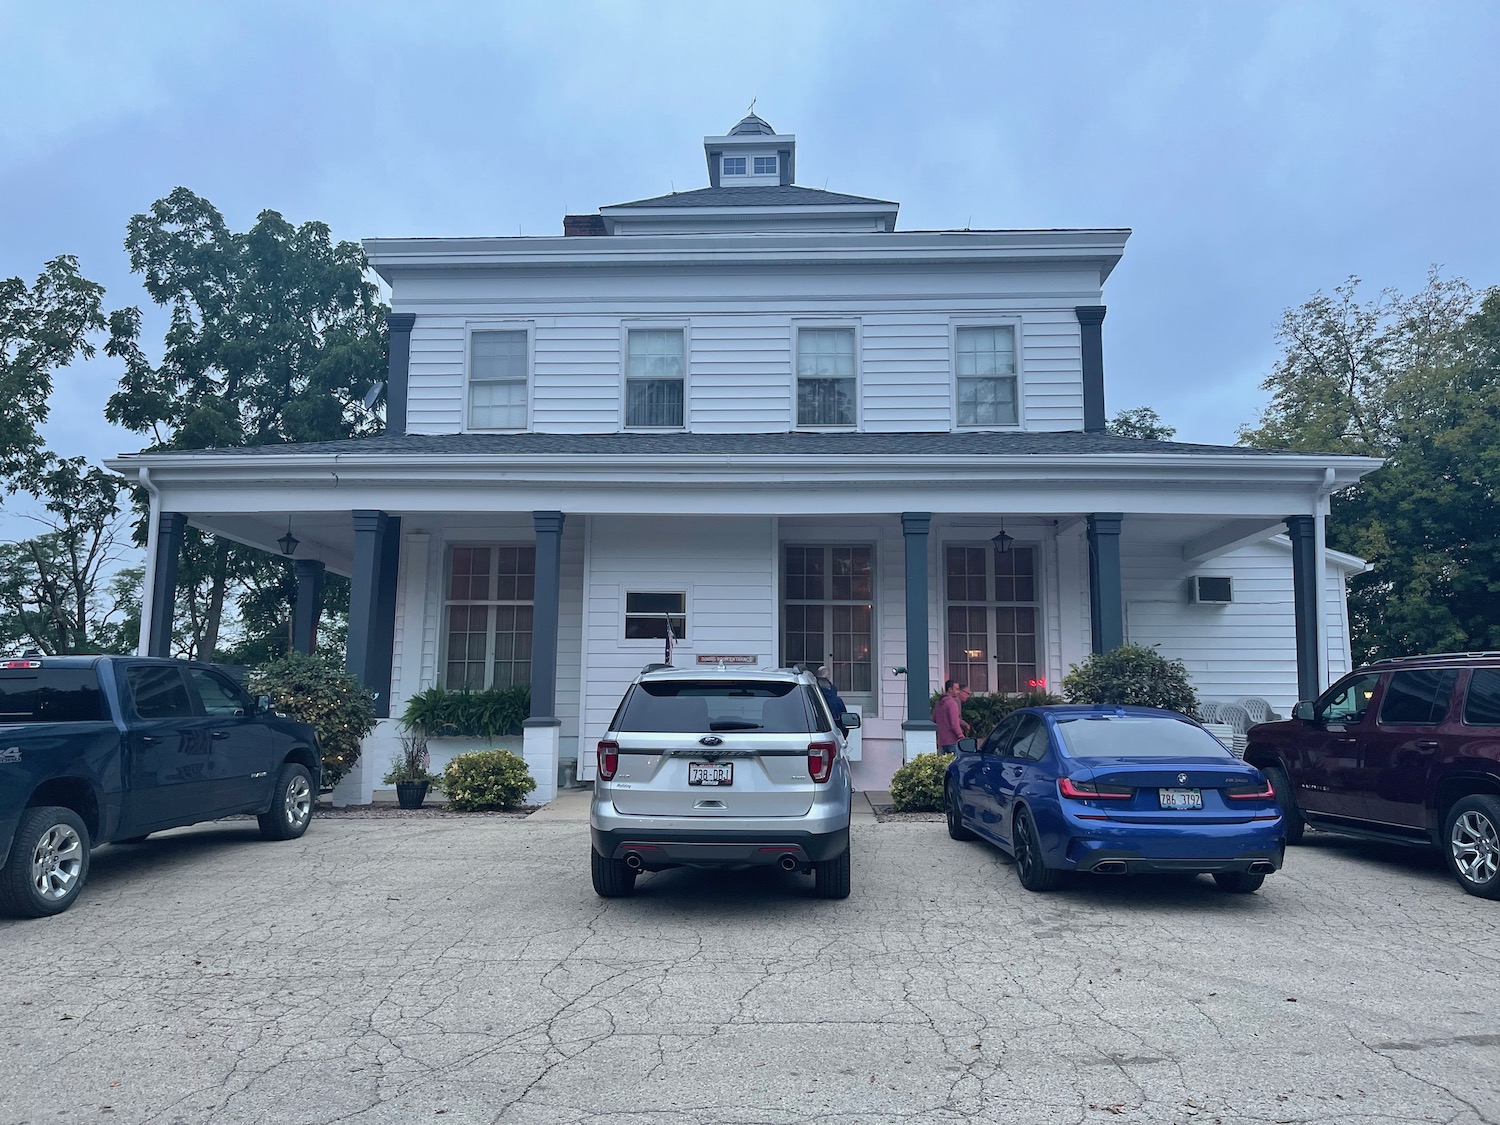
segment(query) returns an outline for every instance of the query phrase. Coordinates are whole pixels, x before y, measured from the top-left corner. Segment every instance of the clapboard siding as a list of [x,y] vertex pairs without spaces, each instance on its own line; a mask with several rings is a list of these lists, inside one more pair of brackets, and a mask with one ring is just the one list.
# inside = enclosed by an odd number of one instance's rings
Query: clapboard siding
[[691,323],[689,377],[689,428],[698,432],[785,432],[791,426],[791,328],[788,319],[744,316],[696,316]]
[[596,515],[590,518],[587,543],[587,596],[584,616],[585,650],[581,691],[586,774],[592,776],[592,757],[588,750],[604,732],[627,686],[646,664],[663,658],[661,641],[633,641],[624,639],[624,605],[626,592],[686,590],[688,597],[688,636],[676,646],[674,664],[692,667],[698,654],[743,654],[755,656],[757,665],[773,665],[777,658],[774,522],[769,518],[705,518],[683,519]]

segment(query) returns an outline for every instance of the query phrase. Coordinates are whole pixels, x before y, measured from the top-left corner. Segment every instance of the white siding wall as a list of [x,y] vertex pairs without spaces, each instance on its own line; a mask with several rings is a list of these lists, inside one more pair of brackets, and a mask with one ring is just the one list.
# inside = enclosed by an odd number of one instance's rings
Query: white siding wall
[[477,274],[398,279],[392,300],[397,311],[415,313],[408,392],[408,430],[413,433],[454,433],[463,429],[467,331],[474,327],[526,324],[533,333],[532,426],[540,432],[610,433],[621,429],[621,328],[633,320],[665,320],[690,327],[689,427],[700,432],[783,432],[794,427],[792,324],[812,317],[858,324],[861,341],[861,427],[870,431],[932,431],[952,426],[951,326],[954,319],[1021,318],[1022,420],[1027,429],[1076,430],[1082,426],[1081,338],[1073,307],[1101,299],[1097,273],[1021,266],[1001,273],[887,270],[862,274],[807,271],[734,275],[703,272],[603,276],[585,271],[563,271],[527,277]]
[[593,777],[593,747],[606,728],[627,686],[646,664],[663,659],[663,642],[624,639],[625,593],[684,590],[688,592],[688,637],[675,647],[674,665],[694,668],[697,654],[742,654],[755,656],[757,665],[775,665],[777,654],[774,521],[770,518],[655,518],[597,515],[589,518],[586,579],[587,595],[583,621],[585,644],[582,689],[584,775]]
[[[1284,717],[1298,698],[1291,555],[1288,547],[1271,541],[1248,546],[1198,565],[1167,555],[1149,555],[1132,548],[1128,535],[1122,537],[1122,562],[1127,640],[1158,648],[1163,655],[1182,659],[1201,698],[1219,700],[1260,696]],[[1331,565],[1325,578],[1324,622],[1329,640],[1330,677],[1348,668],[1348,646],[1341,572]],[[1185,585],[1191,574],[1233,577],[1233,603],[1222,606],[1188,604]]]

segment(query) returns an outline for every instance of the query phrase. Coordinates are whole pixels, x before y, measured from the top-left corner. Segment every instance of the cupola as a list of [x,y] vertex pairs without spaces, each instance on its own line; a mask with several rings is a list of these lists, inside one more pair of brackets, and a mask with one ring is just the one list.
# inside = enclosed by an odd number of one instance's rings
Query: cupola
[[787,186],[794,182],[795,140],[794,135],[778,135],[769,123],[754,113],[752,102],[751,111],[724,135],[704,137],[704,145],[711,187]]

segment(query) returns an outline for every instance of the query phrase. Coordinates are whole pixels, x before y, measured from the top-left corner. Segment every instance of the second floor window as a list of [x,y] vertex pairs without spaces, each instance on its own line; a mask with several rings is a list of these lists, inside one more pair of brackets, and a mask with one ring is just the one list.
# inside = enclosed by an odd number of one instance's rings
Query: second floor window
[[1015,330],[1013,326],[959,327],[956,333],[955,361],[958,426],[997,426],[1016,425],[1019,419],[1015,354]]
[[469,373],[469,425],[477,429],[525,429],[527,424],[527,377],[528,359],[527,332],[523,330],[487,331],[474,331],[471,336],[471,357]]
[[723,157],[722,175],[746,175],[746,157]]
[[753,160],[753,170],[756,175],[776,175],[778,171],[778,158],[774,156],[755,156]]
[[802,427],[854,427],[856,420],[856,378],[855,333],[852,328],[804,328],[797,332],[797,422]]
[[632,330],[627,333],[626,393],[626,426],[632,428],[681,428],[684,423],[684,338],[682,330]]

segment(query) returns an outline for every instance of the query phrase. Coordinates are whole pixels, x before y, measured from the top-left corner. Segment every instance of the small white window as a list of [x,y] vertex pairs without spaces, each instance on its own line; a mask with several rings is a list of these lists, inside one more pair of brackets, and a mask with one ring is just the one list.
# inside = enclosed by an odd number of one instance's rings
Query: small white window
[[968,427],[1014,425],[1018,424],[1018,404],[1015,353],[1015,328],[1011,326],[959,327],[956,333],[956,384],[958,425]]
[[684,336],[682,330],[650,330],[630,329],[627,334],[626,405],[626,426],[633,428],[682,428],[684,419]]
[[722,175],[746,175],[746,157],[724,157],[722,163]]
[[528,347],[526,330],[485,331],[472,332],[469,378],[469,425],[477,429],[525,429],[527,424]]
[[856,382],[855,333],[852,328],[806,328],[797,332],[797,406],[799,426],[820,427],[853,427],[856,420]]
[[753,167],[755,175],[778,175],[778,158],[774,156],[755,156],[753,160]]
[[686,639],[686,595],[682,592],[626,592],[625,639],[652,639],[665,640],[669,621],[675,643]]

